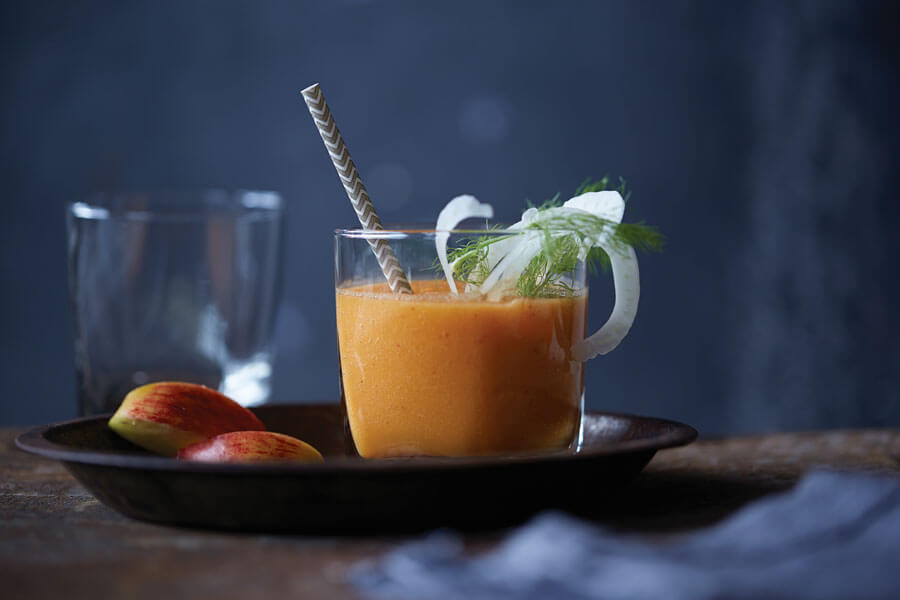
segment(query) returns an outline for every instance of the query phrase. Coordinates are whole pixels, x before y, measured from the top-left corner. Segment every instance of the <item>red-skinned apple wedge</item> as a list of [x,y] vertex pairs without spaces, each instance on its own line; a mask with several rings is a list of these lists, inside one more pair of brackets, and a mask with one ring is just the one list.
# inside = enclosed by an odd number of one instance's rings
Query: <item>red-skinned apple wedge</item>
[[283,434],[265,431],[238,431],[219,435],[211,439],[191,445],[179,451],[177,457],[182,459],[205,462],[228,462],[294,461],[307,462],[321,462],[323,459],[320,453],[312,446],[296,438]]
[[223,433],[245,430],[265,430],[263,423],[250,411],[219,392],[199,385],[182,382],[158,382],[139,387],[128,393],[119,408],[109,422],[109,427],[122,437],[152,452],[166,456],[175,456],[180,449]]

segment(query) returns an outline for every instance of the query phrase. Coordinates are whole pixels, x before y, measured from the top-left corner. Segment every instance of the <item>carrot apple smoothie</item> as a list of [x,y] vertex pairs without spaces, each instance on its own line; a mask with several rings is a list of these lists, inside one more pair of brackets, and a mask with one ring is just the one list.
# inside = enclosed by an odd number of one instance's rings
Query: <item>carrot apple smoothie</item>
[[[524,212],[520,221],[509,226],[470,230],[455,229],[465,219],[493,217],[493,208],[468,195],[452,199],[441,212],[433,230],[342,230],[335,233],[336,312],[343,398],[350,435],[360,455],[367,458],[407,456],[467,456],[555,450],[576,446],[580,437],[584,390],[584,363],[615,348],[627,334],[637,313],[639,280],[635,248],[655,248],[662,239],[650,226],[621,223],[627,195],[624,189],[610,190],[607,179],[583,184],[566,203],[553,200]],[[587,273],[592,264],[611,269],[616,296],[612,314],[600,330],[586,337]]]
[[337,325],[344,399],[351,435],[360,455],[368,458],[411,455],[444,456],[483,455],[568,447],[578,432],[582,409],[583,363],[573,356],[573,349],[585,336],[586,293],[564,297],[530,298],[511,296],[492,301],[479,295],[453,294],[445,281],[413,280],[411,294],[393,295],[386,283],[340,288],[336,291]]

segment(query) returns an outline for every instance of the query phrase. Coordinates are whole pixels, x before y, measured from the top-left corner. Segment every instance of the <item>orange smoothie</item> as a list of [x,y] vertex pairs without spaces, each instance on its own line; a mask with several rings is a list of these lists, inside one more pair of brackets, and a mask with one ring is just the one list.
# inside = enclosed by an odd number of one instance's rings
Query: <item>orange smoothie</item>
[[583,365],[571,357],[571,346],[585,337],[586,295],[564,298],[511,298],[497,302],[461,295],[451,295],[446,281],[411,281],[415,295],[391,295],[386,283],[337,289],[336,294],[337,324],[344,400],[351,433],[359,455],[369,458],[400,456],[470,456],[565,448],[575,439],[580,426],[583,385]]

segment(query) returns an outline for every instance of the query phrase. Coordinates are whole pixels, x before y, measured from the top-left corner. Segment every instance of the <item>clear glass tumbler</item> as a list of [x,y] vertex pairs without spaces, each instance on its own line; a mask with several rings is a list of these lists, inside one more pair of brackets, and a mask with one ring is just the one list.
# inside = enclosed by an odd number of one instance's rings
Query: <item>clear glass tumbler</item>
[[280,286],[283,210],[281,198],[274,192],[239,191],[205,191],[193,193],[107,194],[68,206],[69,278],[75,325],[75,357],[81,415],[113,411],[131,388],[154,381],[179,380],[202,384],[220,391],[246,406],[266,402],[270,393],[273,324]]
[[[584,339],[588,293],[582,260],[560,279],[557,293],[535,298],[506,293],[500,295],[466,292],[466,284],[458,284],[459,294],[453,294],[438,261],[434,231],[410,230],[379,231],[339,230],[335,233],[336,273],[336,309],[342,393],[346,422],[355,449],[362,457],[492,455],[577,448],[580,439],[583,404],[583,363],[573,358],[573,346]],[[377,239],[389,242],[413,288],[414,294],[392,294],[370,246]],[[449,246],[486,238],[533,234],[481,231],[450,231]]]

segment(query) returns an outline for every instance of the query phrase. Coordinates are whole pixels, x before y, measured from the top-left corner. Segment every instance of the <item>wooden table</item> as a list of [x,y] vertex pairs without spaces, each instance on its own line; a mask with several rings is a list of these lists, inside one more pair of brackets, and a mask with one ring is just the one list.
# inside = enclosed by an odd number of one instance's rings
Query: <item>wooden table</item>
[[[123,517],[96,501],[58,464],[17,450],[12,442],[21,429],[0,429],[0,596],[7,599],[76,597],[168,600],[215,597],[219,600],[254,598],[359,598],[344,582],[346,570],[362,560],[376,557],[410,538],[342,538],[230,534],[182,529],[141,523]],[[663,536],[714,523],[752,499],[791,487],[803,473],[818,466],[900,475],[900,430],[868,430],[754,436],[700,441],[688,447],[659,453],[644,472],[609,504],[608,516],[600,522],[624,531]],[[489,548],[504,532],[467,534],[467,546],[474,552]]]

